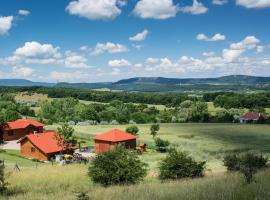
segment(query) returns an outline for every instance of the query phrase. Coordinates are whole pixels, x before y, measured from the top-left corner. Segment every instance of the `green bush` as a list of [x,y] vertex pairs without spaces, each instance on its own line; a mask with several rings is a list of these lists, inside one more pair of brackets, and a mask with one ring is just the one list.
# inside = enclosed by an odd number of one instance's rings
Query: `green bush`
[[98,154],[93,160],[90,165],[88,174],[94,183],[98,183],[104,186],[114,185],[133,184],[137,183],[143,179],[146,175],[147,169],[146,170],[147,165],[141,161],[136,153],[128,150],[121,146],[116,146],[113,150],[106,152],[102,154]]
[[126,128],[126,132],[127,132],[133,135],[137,135],[138,131],[139,133],[139,128],[137,126],[133,125],[134,126],[130,126]]
[[263,156],[262,154],[258,154],[253,152],[245,152],[247,153],[239,154],[233,154],[225,156],[223,161],[225,166],[227,167],[227,170],[232,171],[237,171],[241,172],[244,176],[247,183],[251,183],[251,182],[253,179],[254,174],[259,170],[263,168],[267,167],[268,159],[268,158]]
[[1,161],[0,159],[0,194],[4,194],[7,190],[8,183],[6,181],[5,172],[4,168],[5,169],[4,161]]
[[189,156],[184,152],[179,151],[175,149],[171,149],[165,159],[162,160],[159,167],[160,172],[159,177],[161,180],[170,179],[176,180],[177,179],[190,177],[191,178],[200,177],[204,176],[204,171],[206,162],[205,161],[201,162],[197,162],[192,158]]
[[155,143],[157,151],[162,152],[167,152],[168,148],[170,144],[171,143],[167,140],[163,140],[160,138],[156,138],[155,141]]

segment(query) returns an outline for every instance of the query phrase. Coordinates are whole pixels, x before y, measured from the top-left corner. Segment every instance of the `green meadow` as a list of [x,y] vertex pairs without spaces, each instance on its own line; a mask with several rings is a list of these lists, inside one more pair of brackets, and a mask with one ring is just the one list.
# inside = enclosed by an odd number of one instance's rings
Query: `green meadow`
[[[138,185],[132,186],[117,186],[105,188],[93,184],[87,175],[87,164],[61,166],[34,162],[28,159],[21,158],[19,152],[15,151],[0,152],[0,159],[4,159],[6,163],[8,175],[8,179],[11,189],[16,193],[7,198],[12,200],[59,199],[63,198],[68,199],[76,199],[76,192],[85,190],[92,199],[114,199],[118,200],[125,199],[181,199],[257,199],[269,199],[270,195],[269,189],[270,183],[270,171],[266,170],[261,172],[256,175],[256,181],[250,185],[245,184],[242,175],[235,173],[228,173],[222,165],[222,160],[224,155],[231,152],[240,152],[250,150],[260,151],[270,156],[270,125],[264,125],[219,124],[206,124],[186,123],[184,124],[161,124],[159,133],[157,137],[169,140],[172,146],[187,152],[198,161],[206,160],[207,164],[206,177],[197,179],[186,179],[173,182],[160,182],[157,177],[158,173],[158,162],[167,155],[163,153],[159,153],[154,150],[154,141],[149,132],[150,125],[138,125],[140,130],[139,134],[138,143],[145,142],[148,146],[147,152],[142,155],[141,159],[149,165],[149,170],[144,182]],[[128,125],[98,125],[96,126],[74,126],[76,136],[81,140],[86,141],[88,145],[93,145],[93,138],[95,135],[111,129],[118,129],[125,130]],[[16,163],[20,166],[20,171],[13,169]],[[52,126],[47,126],[46,129],[57,129],[56,125]]]

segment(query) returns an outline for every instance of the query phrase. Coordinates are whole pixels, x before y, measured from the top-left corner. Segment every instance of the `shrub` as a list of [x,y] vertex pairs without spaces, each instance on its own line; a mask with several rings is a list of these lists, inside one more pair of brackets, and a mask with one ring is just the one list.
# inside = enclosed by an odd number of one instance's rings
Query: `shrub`
[[155,143],[157,151],[162,152],[167,152],[168,148],[168,147],[170,144],[171,143],[167,140],[163,140],[159,138],[156,138],[155,141]]
[[159,177],[161,180],[170,179],[176,180],[177,179],[189,177],[191,178],[200,177],[204,176],[204,171],[206,162],[205,161],[201,162],[197,162],[192,158],[189,156],[184,152],[179,151],[175,149],[171,149],[165,159],[162,160],[159,167],[160,172]]
[[139,128],[137,126],[133,125],[134,126],[130,126],[126,128],[126,132],[127,132],[133,135],[137,135],[138,131],[139,133]]
[[152,124],[150,128],[150,133],[153,137],[154,138],[157,134],[160,128],[160,125],[158,124]]
[[5,173],[4,169],[5,169],[4,163],[5,162],[0,160],[0,194],[2,194],[6,192],[7,190],[8,183],[6,181]]
[[254,174],[259,170],[263,168],[267,167],[268,158],[263,156],[261,153],[260,155],[252,152],[247,152],[239,155],[234,154],[225,156],[224,161],[223,159],[224,164],[230,172],[231,171],[238,171],[242,173],[244,175],[245,179],[245,180],[248,184],[252,182]]
[[143,179],[146,175],[146,169],[147,165],[141,161],[136,153],[128,150],[121,146],[116,146],[113,150],[106,152],[102,154],[98,154],[93,160],[90,165],[88,174],[94,183],[98,183],[104,186],[115,185],[115,184],[119,185],[126,184],[133,184],[137,183]]
[[88,196],[86,192],[79,192],[78,194],[77,192],[76,198],[77,196],[77,200],[90,200],[90,197]]

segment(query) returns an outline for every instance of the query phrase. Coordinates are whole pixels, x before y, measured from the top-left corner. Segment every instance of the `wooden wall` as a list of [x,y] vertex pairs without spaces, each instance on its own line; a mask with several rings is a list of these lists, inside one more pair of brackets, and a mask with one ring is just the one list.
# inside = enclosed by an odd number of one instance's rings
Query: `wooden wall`
[[28,158],[33,158],[38,160],[42,160],[46,161],[50,159],[49,158],[48,155],[47,155],[42,152],[31,143],[28,139],[24,139],[21,143],[21,155]]
[[39,133],[43,132],[43,127],[39,127],[29,126],[27,128],[23,129],[9,130],[11,131],[5,130],[2,131],[3,135],[3,140],[6,141],[17,140],[23,137],[28,134],[33,133],[36,131],[37,132],[41,132]]
[[106,141],[99,140],[95,140],[95,153],[101,153],[111,150],[114,146],[118,144],[122,144],[128,149],[136,149],[136,139],[132,139],[134,140],[129,140],[121,142],[114,143]]

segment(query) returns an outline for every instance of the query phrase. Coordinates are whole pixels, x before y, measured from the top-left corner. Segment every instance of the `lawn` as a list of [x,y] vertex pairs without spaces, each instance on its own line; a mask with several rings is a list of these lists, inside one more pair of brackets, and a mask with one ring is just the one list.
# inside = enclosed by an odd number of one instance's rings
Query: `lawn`
[[[169,140],[173,146],[187,152],[197,160],[206,160],[208,169],[215,172],[224,171],[222,164],[222,158],[226,153],[235,152],[240,152],[248,150],[257,150],[270,155],[270,125],[252,125],[230,124],[217,124],[213,123],[209,124],[183,123],[185,124],[161,124],[159,133],[157,137],[164,139]],[[111,129],[116,129],[125,130],[128,125],[97,125],[95,126],[74,126],[76,135],[81,138],[83,138],[88,141],[88,144],[93,145],[93,141],[92,138],[96,135]],[[151,171],[155,172],[157,169],[158,163],[166,154],[158,153],[152,150],[150,150],[142,156],[142,159],[148,163]],[[154,148],[154,141],[152,137],[149,133],[150,125],[138,125],[139,129],[140,129],[138,143],[145,142],[150,148]],[[47,129],[56,129],[56,126],[48,126]]]

